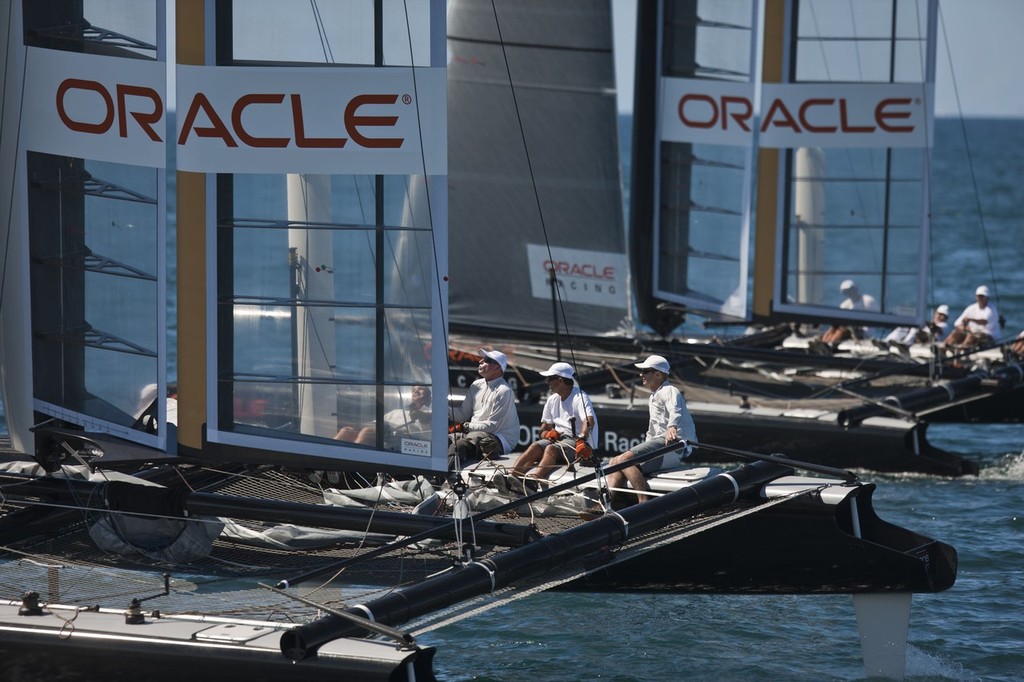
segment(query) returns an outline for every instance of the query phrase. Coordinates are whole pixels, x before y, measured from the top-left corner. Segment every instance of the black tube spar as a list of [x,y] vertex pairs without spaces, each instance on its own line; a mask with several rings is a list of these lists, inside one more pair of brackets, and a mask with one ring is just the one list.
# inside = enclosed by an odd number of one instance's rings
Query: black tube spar
[[[453,570],[411,586],[396,589],[383,597],[348,610],[356,615],[372,614],[373,621],[390,625],[396,625],[478,595],[488,593],[522,579],[537,576],[564,566],[570,561],[619,544],[626,539],[667,525],[708,510],[733,503],[739,497],[758,492],[763,486],[781,476],[793,474],[793,468],[772,462],[756,462],[594,520],[563,532],[545,536],[529,544]],[[328,616],[283,633],[280,643],[282,654],[298,662],[313,655],[320,646],[335,639],[366,634],[363,628],[337,616]]]

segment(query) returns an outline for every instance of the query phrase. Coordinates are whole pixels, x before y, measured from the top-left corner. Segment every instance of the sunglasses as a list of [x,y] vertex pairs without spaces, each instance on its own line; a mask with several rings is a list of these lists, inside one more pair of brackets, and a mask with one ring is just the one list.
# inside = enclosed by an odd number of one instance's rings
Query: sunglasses
[[645,369],[641,369],[639,373],[642,375],[652,373],[657,371],[659,371],[651,368],[647,368]]
[[495,365],[499,364],[498,361],[492,358],[488,357],[484,357],[483,359],[482,357],[482,362],[489,364],[495,364]]

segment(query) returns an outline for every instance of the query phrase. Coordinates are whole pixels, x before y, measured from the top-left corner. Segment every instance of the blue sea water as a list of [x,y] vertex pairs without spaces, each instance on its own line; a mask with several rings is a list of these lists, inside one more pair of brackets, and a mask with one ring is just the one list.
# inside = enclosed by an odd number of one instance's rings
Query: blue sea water
[[[563,680],[865,680],[852,602],[850,596],[794,596],[776,597],[544,593],[421,636],[420,643],[439,647],[434,666],[440,679],[505,682]],[[910,680],[1024,680],[1024,619],[1020,615],[1024,585],[1024,425],[932,425],[928,434],[935,445],[970,456],[983,464],[979,477],[953,480],[919,475],[891,476],[865,474],[863,478],[879,483],[874,505],[882,518],[953,545],[960,555],[958,582],[948,592],[914,596],[906,671]],[[974,287],[984,282],[994,289],[994,299],[1008,321],[1007,334],[1024,328],[1024,270],[1020,266],[1024,228],[1024,157],[1024,120],[938,121],[934,162],[932,291],[936,302],[947,302],[955,312],[971,301]]]

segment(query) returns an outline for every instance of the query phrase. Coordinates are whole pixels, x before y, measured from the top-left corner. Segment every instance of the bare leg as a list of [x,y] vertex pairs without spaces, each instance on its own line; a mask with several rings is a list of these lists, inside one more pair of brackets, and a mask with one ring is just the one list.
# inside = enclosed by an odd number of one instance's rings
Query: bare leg
[[560,446],[552,444],[547,446],[544,450],[543,456],[538,466],[530,473],[537,478],[546,479],[560,466],[566,463],[566,459]]
[[372,445],[376,443],[376,426],[367,426],[360,430],[359,434],[354,441],[358,444]]
[[[617,494],[615,489],[624,487],[628,479],[632,484],[632,479],[629,479],[627,472],[632,471],[640,471],[635,467],[631,467],[627,469],[614,472],[607,476],[606,480],[609,491],[610,500],[614,500]],[[632,459],[635,455],[631,450],[609,459],[609,464],[613,465],[622,463]],[[644,482],[644,489],[646,489],[646,482]]]
[[641,469],[637,465],[623,470],[623,474],[637,493],[638,502],[645,502],[649,500],[650,496],[639,494],[651,490]]
[[530,468],[536,464],[542,457],[544,453],[545,447],[538,442],[534,442],[518,457],[511,470],[511,474],[517,476],[524,476]]
[[347,426],[340,429],[335,436],[334,439],[352,442],[357,441],[358,433],[354,427]]
[[[650,499],[650,496],[640,494],[649,491],[650,487],[647,483],[647,479],[639,467],[628,467],[625,469],[608,474],[609,499],[614,500],[615,496],[614,488],[623,486],[627,480],[637,493],[637,500],[642,503]],[[633,460],[633,451],[631,450],[610,459],[608,464],[620,464]]]
[[943,344],[943,350],[950,348],[954,348],[963,342],[966,335],[962,328],[958,327],[952,331]]

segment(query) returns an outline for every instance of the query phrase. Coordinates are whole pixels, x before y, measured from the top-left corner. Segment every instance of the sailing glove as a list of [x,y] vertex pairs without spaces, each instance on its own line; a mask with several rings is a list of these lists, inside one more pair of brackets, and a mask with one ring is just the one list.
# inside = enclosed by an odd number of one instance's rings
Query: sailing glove
[[456,423],[449,426],[449,433],[451,434],[460,433],[465,433],[468,429],[466,428],[467,424],[465,421],[461,423]]
[[560,437],[560,433],[555,429],[549,429],[551,430],[544,431],[541,435],[542,439],[554,442],[558,441]]
[[592,448],[590,446],[583,438],[578,438],[576,442],[575,449],[577,459],[583,466],[596,467],[597,465]]

